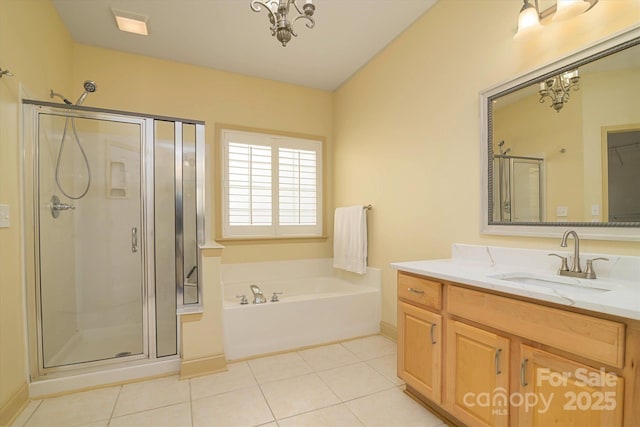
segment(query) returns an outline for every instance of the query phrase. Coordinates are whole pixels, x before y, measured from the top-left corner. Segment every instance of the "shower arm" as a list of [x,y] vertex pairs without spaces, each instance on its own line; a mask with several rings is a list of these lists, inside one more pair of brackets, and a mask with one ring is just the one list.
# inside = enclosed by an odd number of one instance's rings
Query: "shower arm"
[[73,105],[71,101],[70,101],[62,95],[53,91],[54,90],[50,89],[50,98],[58,97],[63,100],[64,103],[68,105]]

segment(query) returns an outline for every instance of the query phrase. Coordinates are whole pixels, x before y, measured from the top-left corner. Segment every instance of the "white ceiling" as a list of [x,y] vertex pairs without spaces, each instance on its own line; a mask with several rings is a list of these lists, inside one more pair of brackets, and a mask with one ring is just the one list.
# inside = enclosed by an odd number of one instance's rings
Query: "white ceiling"
[[[325,90],[334,90],[365,64],[430,8],[438,0],[316,0],[315,29],[306,29],[304,20],[298,22],[295,28],[298,34],[284,47],[271,35],[266,11],[254,12],[250,9],[249,0],[52,0],[74,40],[80,43],[269,79]],[[148,17],[149,36],[142,36],[118,31],[111,8],[118,9]]]

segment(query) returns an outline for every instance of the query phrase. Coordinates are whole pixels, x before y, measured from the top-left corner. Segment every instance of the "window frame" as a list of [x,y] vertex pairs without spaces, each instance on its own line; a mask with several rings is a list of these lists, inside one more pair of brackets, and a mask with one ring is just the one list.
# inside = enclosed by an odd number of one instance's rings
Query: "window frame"
[[[219,168],[216,199],[219,203],[217,227],[217,240],[253,240],[278,239],[323,238],[325,226],[324,203],[324,160],[325,139],[321,137],[224,126],[220,126],[218,131],[219,159]],[[271,197],[272,219],[271,225],[230,225],[229,220],[228,185],[229,151],[228,146],[231,142],[271,147]],[[280,225],[280,205],[279,190],[281,184],[279,178],[279,148],[309,151],[314,151],[316,155],[316,225]]]

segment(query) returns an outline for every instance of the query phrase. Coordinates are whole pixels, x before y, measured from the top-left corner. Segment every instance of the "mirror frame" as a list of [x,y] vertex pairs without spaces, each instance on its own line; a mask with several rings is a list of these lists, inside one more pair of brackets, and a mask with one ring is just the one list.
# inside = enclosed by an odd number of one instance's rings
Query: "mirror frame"
[[492,111],[491,106],[492,100],[543,80],[548,76],[564,72],[640,43],[640,25],[637,25],[579,50],[551,63],[542,66],[513,79],[489,88],[480,93],[481,135],[480,141],[481,161],[481,197],[480,228],[481,234],[539,237],[558,237],[567,228],[577,227],[582,238],[602,240],[633,241],[640,241],[640,223],[631,223],[623,225],[619,223],[598,223],[580,222],[508,223],[496,223],[490,220],[491,194],[493,189],[489,184],[489,178],[494,165],[489,161],[493,156],[491,120]]

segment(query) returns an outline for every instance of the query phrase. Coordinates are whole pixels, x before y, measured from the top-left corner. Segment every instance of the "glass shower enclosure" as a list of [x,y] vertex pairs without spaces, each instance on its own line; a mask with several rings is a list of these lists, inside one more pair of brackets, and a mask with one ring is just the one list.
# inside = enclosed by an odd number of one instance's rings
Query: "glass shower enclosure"
[[49,373],[119,362],[135,362],[179,355],[177,311],[201,303],[201,291],[198,268],[198,244],[204,241],[204,122],[25,100],[25,211],[27,236],[29,321],[32,378],[37,378]]
[[493,163],[493,222],[544,222],[544,199],[543,194],[544,160],[540,158],[512,156],[506,155],[495,155]]

